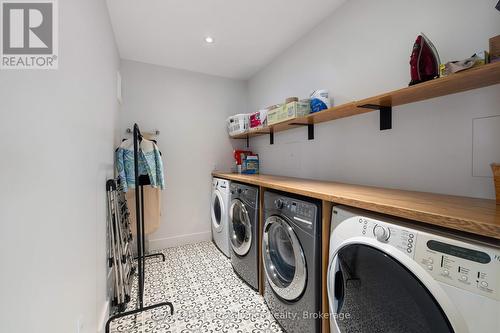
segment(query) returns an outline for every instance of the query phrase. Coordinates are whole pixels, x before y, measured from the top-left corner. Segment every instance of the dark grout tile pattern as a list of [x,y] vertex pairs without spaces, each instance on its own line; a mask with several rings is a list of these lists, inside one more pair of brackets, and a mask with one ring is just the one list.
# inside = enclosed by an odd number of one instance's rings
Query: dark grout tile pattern
[[[144,296],[145,306],[164,301],[169,301],[173,303],[175,311],[172,317],[168,307],[154,309],[135,316],[126,317],[115,321],[111,327],[111,332],[143,333],[213,333],[221,332],[236,333],[278,333],[283,332],[270,313],[262,297],[237,277],[232,268],[230,261],[210,242],[204,242],[175,247],[162,250],[166,257],[166,262],[156,259],[147,259],[145,292]],[[136,306],[134,298],[129,304],[130,310]]]

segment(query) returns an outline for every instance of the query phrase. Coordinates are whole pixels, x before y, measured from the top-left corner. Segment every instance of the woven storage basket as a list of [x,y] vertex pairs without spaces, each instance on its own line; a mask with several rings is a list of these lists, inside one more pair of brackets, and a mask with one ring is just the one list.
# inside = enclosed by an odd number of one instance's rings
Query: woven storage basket
[[496,194],[496,201],[497,205],[500,205],[500,164],[497,164],[495,163],[491,165],[493,171],[495,188]]

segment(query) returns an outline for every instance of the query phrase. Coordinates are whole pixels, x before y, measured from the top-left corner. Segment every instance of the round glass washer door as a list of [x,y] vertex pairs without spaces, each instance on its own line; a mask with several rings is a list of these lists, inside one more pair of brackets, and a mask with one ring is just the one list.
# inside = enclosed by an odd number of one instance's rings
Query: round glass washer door
[[295,301],[302,295],[306,287],[307,277],[307,269],[306,262],[302,247],[293,229],[288,221],[279,216],[271,216],[266,221],[264,228],[262,248],[264,266],[267,280],[275,293],[280,297],[288,301]]
[[214,228],[217,232],[221,232],[223,228],[222,224],[221,223],[222,219],[222,215],[224,211],[224,204],[222,198],[222,197],[219,191],[215,190],[213,193],[212,198],[211,215],[212,223]]
[[230,222],[230,235],[231,245],[235,253],[240,256],[245,256],[249,251],[251,246],[252,238],[252,227],[250,221],[250,217],[246,208],[243,202],[237,199],[232,202],[229,214]]
[[429,290],[421,283],[419,279],[398,261],[384,252],[368,245],[362,244],[350,244],[340,249],[334,257],[330,259],[328,274],[328,295],[330,303],[330,309],[335,315],[331,317],[333,332],[368,332],[449,333],[454,332],[443,310]]

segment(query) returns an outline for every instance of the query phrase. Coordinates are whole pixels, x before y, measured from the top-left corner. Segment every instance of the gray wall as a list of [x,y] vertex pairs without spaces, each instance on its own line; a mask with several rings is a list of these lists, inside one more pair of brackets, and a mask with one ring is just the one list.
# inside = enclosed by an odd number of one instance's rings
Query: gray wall
[[125,129],[131,127],[136,121],[144,132],[158,129],[161,133],[157,139],[159,147],[163,154],[166,188],[162,193],[162,221],[160,229],[151,235],[151,248],[163,248],[180,244],[211,239],[210,222],[211,170],[216,169],[229,169],[232,164],[232,155],[233,145],[240,145],[242,142],[231,142],[227,135],[225,121],[229,115],[242,112],[240,107],[246,105],[246,86],[244,82],[186,71],[123,60],[121,67],[123,82],[123,108],[120,115],[121,133],[126,138]]
[[[306,128],[275,134],[275,143],[272,147],[267,136],[251,139],[251,147],[261,155],[261,173],[333,180],[371,185],[489,198],[494,197],[493,183],[486,164],[500,158],[500,149],[493,151],[494,131],[500,132],[498,118],[483,121],[496,123],[489,133],[478,131],[474,132],[476,142],[487,142],[490,146],[479,145],[474,155],[482,158],[478,163],[484,172],[472,177],[473,118],[500,115],[500,85],[394,108],[393,129],[381,132],[378,128],[378,111],[315,126],[315,141],[308,141]],[[500,33],[500,13],[494,7],[496,1],[478,1],[456,0],[436,1],[382,0],[350,0],[256,75],[249,82],[249,112],[279,102],[290,96],[306,97],[312,89],[328,88],[336,105],[407,86],[409,79],[409,57],[414,40],[422,30],[437,47],[443,62],[465,58],[480,50],[488,50],[488,38]]]
[[51,71],[0,71],[0,132],[2,136],[2,156],[0,160],[0,183],[3,189],[0,195],[0,271],[0,332],[76,333],[77,319],[82,318],[84,332],[95,333],[106,308],[106,285],[105,223],[106,219],[105,180],[113,174],[113,154],[118,106],[116,95],[116,77],[119,61],[105,3],[99,0],[59,0],[59,44],[60,56],[59,69]]

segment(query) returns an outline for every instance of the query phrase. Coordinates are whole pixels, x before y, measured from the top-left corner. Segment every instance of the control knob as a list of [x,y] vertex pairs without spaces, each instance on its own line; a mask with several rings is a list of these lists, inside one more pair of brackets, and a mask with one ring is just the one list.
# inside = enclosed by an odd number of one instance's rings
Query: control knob
[[276,201],[274,202],[277,209],[282,209],[284,205],[284,204],[283,200],[279,199],[276,199],[278,200],[274,200]]
[[385,242],[389,239],[390,235],[389,231],[385,228],[383,226],[377,225],[376,225],[373,230],[373,233],[377,240],[381,242]]

